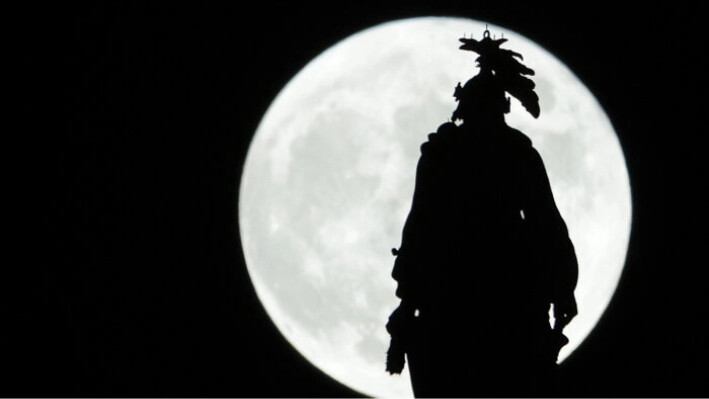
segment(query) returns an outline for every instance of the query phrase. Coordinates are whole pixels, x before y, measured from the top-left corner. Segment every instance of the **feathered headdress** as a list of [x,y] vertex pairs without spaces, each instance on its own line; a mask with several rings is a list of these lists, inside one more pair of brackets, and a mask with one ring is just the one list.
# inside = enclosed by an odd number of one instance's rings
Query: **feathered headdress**
[[520,63],[516,58],[523,60],[522,54],[506,49],[501,49],[500,44],[507,42],[505,38],[495,39],[490,38],[490,32],[486,29],[483,35],[483,39],[479,41],[472,38],[461,38],[460,40],[463,44],[460,49],[478,53],[477,63],[480,69],[480,74],[489,73],[493,74],[502,88],[511,95],[518,99],[529,113],[536,118],[540,115],[539,98],[534,91],[535,83],[524,75],[534,76],[534,71]]

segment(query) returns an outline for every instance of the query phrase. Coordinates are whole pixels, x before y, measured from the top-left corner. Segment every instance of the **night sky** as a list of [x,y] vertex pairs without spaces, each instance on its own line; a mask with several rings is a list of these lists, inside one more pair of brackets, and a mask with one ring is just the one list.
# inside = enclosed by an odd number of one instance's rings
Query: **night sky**
[[532,39],[560,58],[588,86],[608,113],[625,153],[632,190],[633,224],[626,266],[613,302],[592,335],[561,367],[562,396],[707,396],[706,300],[699,287],[706,261],[695,256],[707,234],[702,227],[702,197],[686,191],[707,185],[696,160],[676,174],[677,162],[694,158],[696,131],[689,116],[698,104],[683,93],[706,90],[706,78],[689,70],[703,63],[690,20],[696,10],[678,7],[629,11],[626,6],[568,3],[559,9],[524,3],[432,2],[425,4],[398,2],[338,2],[322,7],[297,3],[258,2],[255,6],[169,3],[159,5],[88,2],[39,10],[28,6],[17,34],[22,54],[19,80],[23,88],[16,101],[26,115],[18,135],[27,142],[18,171],[28,194],[21,214],[28,217],[21,238],[29,244],[21,259],[7,266],[21,277],[5,281],[19,292],[8,301],[2,361],[10,371],[0,384],[2,396],[185,396],[330,397],[359,395],[315,369],[284,340],[260,306],[246,271],[239,241],[237,211],[239,179],[251,137],[268,105],[290,78],[327,47],[357,31],[393,19],[427,15],[468,17],[507,27]]

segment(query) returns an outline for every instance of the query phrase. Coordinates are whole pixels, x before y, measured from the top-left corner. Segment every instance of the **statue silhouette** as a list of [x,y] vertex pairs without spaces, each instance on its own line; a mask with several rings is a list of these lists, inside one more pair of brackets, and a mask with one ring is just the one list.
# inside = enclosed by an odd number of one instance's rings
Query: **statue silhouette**
[[[561,329],[577,314],[574,293],[578,271],[575,253],[565,224],[556,206],[542,159],[526,135],[506,125],[504,116],[509,110],[508,93],[519,99],[524,107],[536,118],[540,111],[534,83],[524,75],[534,75],[533,71],[520,63],[521,55],[499,47],[506,39],[493,40],[486,29],[482,41],[463,38],[461,49],[477,52],[479,73],[462,86],[458,83],[454,95],[459,103],[450,122],[442,124],[421,147],[412,206],[403,230],[401,247],[391,251],[397,256],[392,274],[398,285],[396,293],[402,302],[390,317],[387,328],[392,338],[387,360],[387,371],[400,374],[407,357],[414,393],[416,397],[535,396],[553,396],[557,356],[561,347],[568,342]],[[554,328],[550,328],[549,311],[553,304]]]

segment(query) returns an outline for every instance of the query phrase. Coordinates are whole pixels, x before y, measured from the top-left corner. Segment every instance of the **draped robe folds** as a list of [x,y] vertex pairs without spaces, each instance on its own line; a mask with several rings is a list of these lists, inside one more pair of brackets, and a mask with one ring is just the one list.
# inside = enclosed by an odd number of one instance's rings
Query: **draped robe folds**
[[578,271],[575,253],[565,224],[556,206],[542,159],[524,134],[505,125],[494,128],[482,129],[445,123],[422,145],[412,206],[403,230],[402,241],[392,274],[397,283],[396,295],[403,300],[400,309],[411,321],[402,333],[414,390],[415,396],[523,396],[548,394],[558,349],[550,349],[549,304],[572,300]]

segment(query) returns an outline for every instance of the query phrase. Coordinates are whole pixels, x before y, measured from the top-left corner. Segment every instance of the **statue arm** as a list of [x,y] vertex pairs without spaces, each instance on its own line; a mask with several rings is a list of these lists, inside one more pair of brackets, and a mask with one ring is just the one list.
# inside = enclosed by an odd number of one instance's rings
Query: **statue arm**
[[570,239],[567,227],[556,205],[544,164],[538,152],[532,148],[530,165],[529,169],[532,175],[529,180],[532,184],[528,191],[532,194],[528,206],[529,221],[534,224],[536,230],[539,234],[543,266],[548,268],[550,280],[550,300],[554,305],[554,311],[555,319],[560,321],[564,324],[568,323],[577,313],[577,309],[574,294],[578,278],[578,265],[574,247]]
[[429,185],[430,179],[430,162],[427,149],[428,145],[424,144],[422,148],[422,155],[418,162],[415,187],[411,208],[403,229],[401,246],[398,251],[393,251],[397,257],[395,261],[392,276],[397,282],[396,296],[401,299],[401,303],[389,317],[386,328],[391,337],[389,348],[387,352],[386,370],[391,374],[400,374],[404,366],[411,321],[414,317],[416,308],[416,295],[417,277],[427,246],[425,234],[428,230],[427,225],[428,211],[431,189]]
[[427,214],[430,207],[432,186],[430,181],[431,169],[430,156],[426,149],[426,143],[422,147],[422,155],[419,160],[417,167],[415,186],[411,208],[406,220],[402,233],[402,239],[392,273],[392,277],[398,282],[396,295],[407,303],[406,299],[411,299],[411,287],[414,283],[417,265],[425,258],[424,252],[430,245],[427,241],[426,232],[429,231]]

